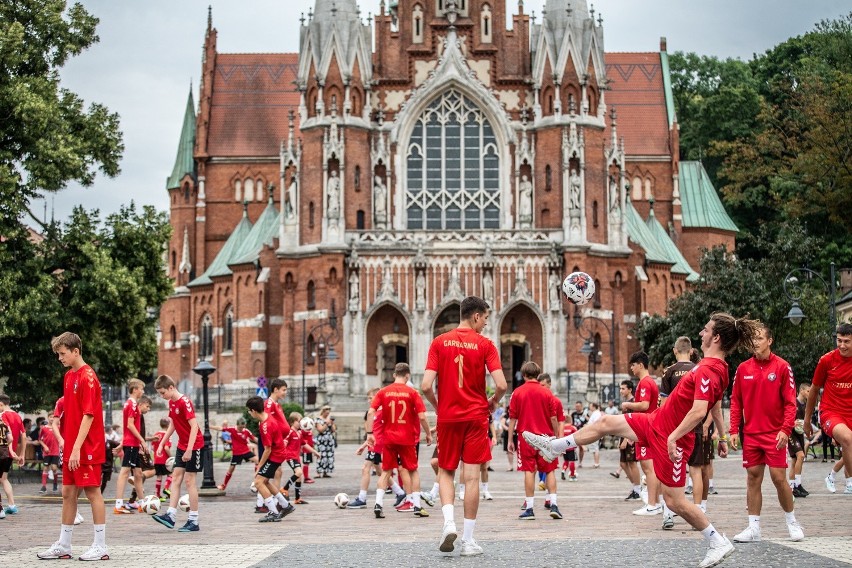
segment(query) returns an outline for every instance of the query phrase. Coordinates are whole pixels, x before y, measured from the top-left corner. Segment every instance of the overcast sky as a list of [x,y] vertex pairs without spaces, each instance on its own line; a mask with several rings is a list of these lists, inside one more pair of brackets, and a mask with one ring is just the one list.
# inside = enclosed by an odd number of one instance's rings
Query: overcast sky
[[[76,204],[110,214],[126,203],[151,204],[166,211],[168,207],[165,182],[173,166],[188,91],[191,83],[196,101],[208,4],[213,4],[213,24],[218,30],[218,52],[298,52],[299,14],[313,7],[316,0],[147,0],[141,1],[81,0],[88,10],[100,19],[100,42],[70,62],[62,72],[63,85],[81,95],[86,102],[98,101],[120,115],[126,150],[121,164],[122,172],[115,180],[100,176],[90,189],[72,186],[47,201],[48,215],[53,202],[57,220],[65,220]],[[606,51],[656,51],[661,36],[667,36],[669,51],[687,51],[746,60],[788,38],[809,31],[819,20],[838,17],[850,8],[847,0],[712,0],[598,0],[593,4],[604,19]],[[378,11],[380,0],[360,0],[363,17]],[[524,0],[525,12],[540,15],[545,0]],[[517,13],[517,0],[508,0],[509,14]],[[36,203],[33,210],[42,213],[44,204]]]

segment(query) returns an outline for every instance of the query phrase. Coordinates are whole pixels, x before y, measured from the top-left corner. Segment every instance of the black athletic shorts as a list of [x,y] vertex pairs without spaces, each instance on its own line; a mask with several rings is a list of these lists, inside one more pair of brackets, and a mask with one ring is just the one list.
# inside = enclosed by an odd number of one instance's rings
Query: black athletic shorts
[[189,473],[198,473],[203,471],[203,464],[201,458],[201,449],[192,450],[190,460],[188,461],[183,461],[183,456],[186,451],[185,449],[178,448],[175,455],[175,460],[174,469],[182,468]]
[[377,453],[372,451],[367,451],[365,461],[369,461],[376,465],[380,465],[382,463],[381,458],[381,453]]
[[6,458],[0,459],[0,476],[4,475],[10,471],[12,466],[13,460],[10,456]]
[[295,459],[288,459],[285,463],[289,466],[294,474],[296,474],[299,469],[302,465],[300,461]]
[[169,470],[165,464],[154,464],[155,475],[158,476],[169,476],[170,474]]
[[53,456],[44,456],[44,460],[43,463],[45,467],[49,467],[51,465],[55,465],[59,467],[61,466],[60,458],[57,454]]
[[635,453],[635,444],[628,443],[624,449],[619,449],[620,455],[620,461],[626,463],[631,463],[636,462]]
[[713,441],[711,436],[706,437],[701,434],[695,433],[695,439],[694,446],[689,458],[688,463],[689,467],[698,467],[708,465],[713,458],[713,449],[714,451]]
[[788,453],[791,458],[796,458],[797,452],[804,452],[805,444],[804,433],[799,433],[793,430],[790,435],[788,441]]
[[271,479],[274,478],[275,474],[281,465],[281,462],[274,462],[267,460],[263,465],[257,472],[257,474],[267,479]]
[[237,455],[233,455],[231,460],[230,465],[239,465],[244,462],[248,462],[255,457],[252,452],[246,452],[248,453]]
[[123,455],[121,467],[139,468],[141,463],[140,458],[140,448],[137,446],[123,446]]
[[308,464],[313,463],[313,454],[308,452],[309,453],[302,453],[301,457],[302,459],[301,460],[303,464]]

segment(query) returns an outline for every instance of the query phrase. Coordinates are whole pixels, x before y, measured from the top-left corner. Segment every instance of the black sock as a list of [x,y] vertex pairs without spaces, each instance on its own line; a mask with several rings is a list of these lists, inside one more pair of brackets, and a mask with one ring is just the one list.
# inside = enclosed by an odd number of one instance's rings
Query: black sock
[[302,485],[301,481],[296,481],[295,484],[295,494],[297,501],[300,497],[301,491],[301,485]]

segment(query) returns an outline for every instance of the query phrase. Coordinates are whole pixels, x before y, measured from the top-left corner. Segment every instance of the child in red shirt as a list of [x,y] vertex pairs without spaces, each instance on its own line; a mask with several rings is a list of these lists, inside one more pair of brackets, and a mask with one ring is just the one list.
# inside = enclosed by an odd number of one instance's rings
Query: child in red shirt
[[[576,470],[576,463],[577,459],[576,452],[576,448],[570,448],[563,454],[562,477],[563,481],[565,478],[565,470],[569,469],[569,481],[577,481]],[[569,417],[564,423],[564,436],[567,436],[578,431]]]
[[[165,438],[166,431],[170,423],[169,418],[162,418],[160,421],[160,430],[154,433],[151,443],[152,450],[154,457],[154,464],[156,480],[155,483],[156,496],[161,498],[161,489],[167,498],[170,496],[171,475],[166,464],[170,454],[171,443],[169,439]],[[163,451],[158,451],[160,444],[164,439]],[[163,488],[162,481],[164,477],[166,478],[165,487]]]
[[285,437],[285,457],[287,465],[292,469],[292,475],[282,488],[283,492],[287,495],[291,484],[295,485],[295,504],[307,504],[308,502],[301,498],[301,487],[305,470],[300,462],[300,455],[306,456],[319,455],[313,446],[305,441],[309,439],[313,441],[311,431],[301,429],[302,415],[294,411],[290,416],[290,431]]

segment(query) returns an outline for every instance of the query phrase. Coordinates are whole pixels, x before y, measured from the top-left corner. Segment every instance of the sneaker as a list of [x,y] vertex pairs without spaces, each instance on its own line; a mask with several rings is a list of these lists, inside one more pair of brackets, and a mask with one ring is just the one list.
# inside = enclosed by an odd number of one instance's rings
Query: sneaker
[[430,516],[428,512],[424,509],[419,507],[413,507],[413,512],[414,516],[423,518],[428,517]]
[[279,513],[268,512],[264,517],[260,518],[258,522],[263,523],[280,522],[281,518]]
[[374,507],[374,514],[377,519],[385,518],[385,516],[383,512],[383,509],[381,505],[376,504]]
[[800,498],[804,498],[806,495],[801,491],[801,487],[799,486],[794,486],[792,490],[792,493],[794,497]]
[[653,507],[649,506],[643,507],[634,511],[633,510],[633,514],[639,516],[654,516],[662,513],[662,506],[658,505],[659,506]]
[[13,515],[18,513],[18,508],[15,504],[10,506],[6,506],[4,510],[6,514],[13,514]]
[[197,532],[200,530],[200,526],[196,521],[188,520],[185,525],[178,529],[178,532]]
[[304,480],[304,483],[311,484],[315,483],[315,480],[312,478],[308,478]]
[[664,514],[662,525],[662,530],[672,530],[674,526],[674,516],[669,514]]
[[693,486],[687,486],[685,490],[685,494],[688,495],[692,495],[693,493]]
[[522,520],[531,520],[535,518],[534,511],[532,507],[526,509],[520,514],[518,518]]
[[47,491],[46,487],[43,486],[39,491],[39,495],[46,495]]
[[217,489],[221,491],[224,491],[226,488],[226,486],[222,484],[218,484],[220,485],[217,485]]
[[36,554],[39,559],[72,559],[72,551],[70,547],[66,548],[61,545],[59,541],[56,541],[48,550]]
[[564,481],[566,480],[566,477],[564,469],[561,473],[561,480]]
[[534,434],[526,430],[522,435],[525,441],[540,452],[545,461],[550,462],[554,461],[559,455],[553,450],[551,441],[554,437]]
[[723,534],[723,542],[709,547],[705,556],[701,563],[699,564],[699,568],[709,568],[717,565],[721,562],[735,550],[731,542]]
[[385,490],[385,494],[392,494],[393,492],[394,491],[390,488],[389,488]]
[[413,503],[410,501],[406,501],[402,503],[402,504],[394,508],[399,512],[412,512],[414,509]]
[[364,501],[360,499],[356,498],[347,505],[347,508],[352,509],[361,509],[366,507],[367,503]]
[[170,498],[171,493],[170,489],[166,488],[167,489],[163,489],[163,494],[166,498]]
[[483,499],[489,501],[493,500],[493,497],[491,493],[487,490],[483,491]]
[[264,514],[269,513],[269,509],[264,505],[260,506],[256,506],[254,512],[258,514]]
[[759,528],[754,527],[750,525],[743,531],[735,536],[733,540],[736,542],[740,543],[757,542],[761,541],[761,532]]
[[434,506],[435,500],[430,492],[421,492],[420,496],[422,501],[424,502],[431,507],[433,507]]
[[543,482],[539,482],[538,485],[538,489],[540,490],[544,490],[545,488],[545,483]]
[[289,493],[289,489],[285,488],[281,488],[279,491],[285,498],[289,499],[290,494]]
[[102,545],[93,544],[86,552],[79,557],[79,561],[96,561],[109,560],[108,550],[106,546]]
[[836,493],[836,490],[834,481],[830,476],[826,476],[824,479],[825,484],[827,489],[830,493]]
[[549,500],[545,500],[544,504],[544,508],[548,510],[552,509],[551,508],[551,503]]
[[288,504],[288,506],[280,510],[278,514],[280,519],[282,519],[288,515],[294,512],[296,509],[292,504]]
[[394,508],[398,508],[405,500],[407,496],[406,494],[401,494],[403,495],[397,495],[396,498],[394,505]]
[[4,519],[6,518],[6,514],[4,509],[0,505],[0,520]]
[[113,512],[116,515],[132,514],[136,511],[134,511],[124,506],[120,506],[122,507],[114,507]]
[[802,526],[796,521],[791,523],[787,523],[787,527],[790,535],[790,540],[795,542],[800,541],[804,539],[804,532]]
[[167,513],[164,513],[160,515],[154,515],[152,518],[157,522],[165,526],[170,529],[173,529],[175,525],[175,519]]
[[851,485],[847,483],[845,489],[844,494],[852,494],[852,485]]
[[292,502],[295,504],[300,505],[310,504],[309,503],[309,502],[302,498],[299,498]]
[[569,481],[577,481],[577,476],[575,475],[570,475],[569,477]]
[[640,494],[633,490],[625,499],[625,501],[632,500],[640,500],[641,498]]
[[711,495],[718,495],[718,492],[716,488],[712,486],[710,487],[709,488],[708,493]]
[[483,550],[481,546],[478,545],[475,540],[466,541],[464,539],[461,543],[460,556],[472,556],[479,555],[483,554]]
[[453,552],[454,548],[454,544],[458,536],[455,523],[451,520],[444,522],[439,550],[442,552],[449,553]]
[[613,478],[618,479],[620,478],[620,473],[618,472],[610,472],[610,474]]
[[551,505],[550,510],[550,517],[553,519],[559,520],[563,519],[563,516],[556,505]]
[[799,485],[799,489],[802,494],[803,497],[807,497],[809,495],[809,491],[806,490],[803,485]]
[[83,523],[84,519],[78,511],[75,516],[74,525],[79,525]]

